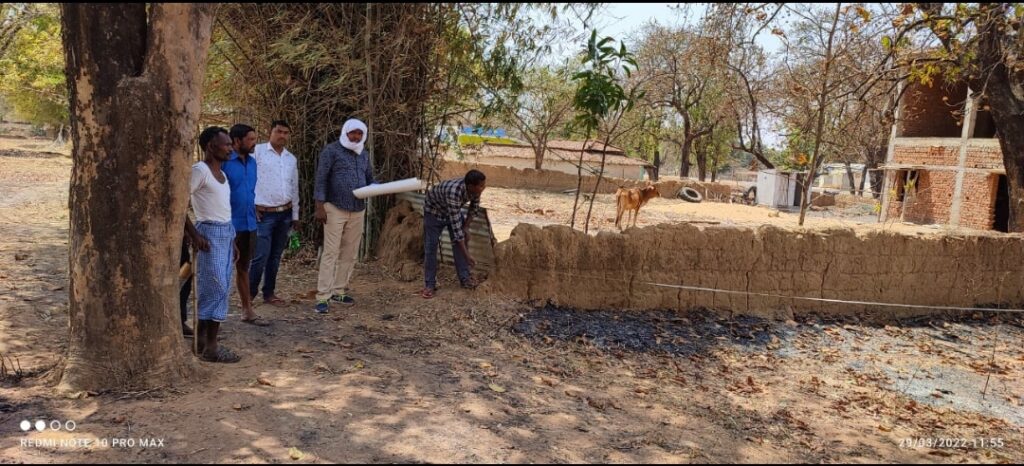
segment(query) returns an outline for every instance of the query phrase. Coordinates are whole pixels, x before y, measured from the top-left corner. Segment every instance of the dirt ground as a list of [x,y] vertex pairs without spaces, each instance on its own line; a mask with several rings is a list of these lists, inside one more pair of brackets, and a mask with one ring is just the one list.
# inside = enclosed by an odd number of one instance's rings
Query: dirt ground
[[[201,373],[174,386],[143,392],[111,391],[76,400],[56,397],[45,376],[65,348],[67,329],[67,187],[71,160],[59,154],[25,154],[0,152],[0,353],[21,367],[21,374],[0,379],[0,463],[55,462],[220,462],[243,463],[392,462],[908,462],[967,462],[1008,463],[1024,461],[1024,321],[1012,313],[872,325],[855,321],[768,322],[695,310],[689,313],[582,312],[520,302],[508,297],[458,289],[450,271],[443,271],[438,297],[428,302],[414,295],[420,284],[399,282],[374,262],[358,266],[354,279],[355,308],[334,307],[328,316],[315,315],[305,294],[315,286],[315,272],[309,259],[292,258],[282,267],[280,293],[293,302],[286,310],[262,305],[256,311],[274,324],[262,329],[241,324],[235,307],[225,326],[225,343],[245,358],[237,365],[198,364]],[[640,226],[667,218],[676,207],[694,219],[709,218],[724,205],[655,200],[641,215]],[[488,190],[488,205],[516,204],[532,211],[545,196]],[[75,431],[21,432],[23,420],[75,421]],[[89,446],[35,444],[49,440],[93,441]],[[133,439],[135,445],[100,446],[100,440]],[[143,448],[141,438],[163,441]],[[501,209],[490,215],[507,222]],[[548,216],[521,215],[538,222]]]
[[[640,210],[636,226],[641,227],[663,223],[679,223],[716,224],[749,227],[772,225],[785,228],[798,229],[798,212],[781,211],[765,207],[713,202],[690,203],[679,199],[654,198]],[[498,241],[503,241],[509,237],[513,228],[520,223],[546,224],[567,224],[572,214],[575,195],[532,190],[487,188],[480,204],[487,209],[492,220],[492,228]],[[858,204],[839,207],[815,208],[808,212],[804,229],[851,228],[859,232],[882,230],[909,234],[926,235],[952,233],[985,234],[981,232],[963,229],[953,230],[946,227],[904,224],[893,221],[879,224],[870,204]],[[594,203],[590,232],[619,231],[615,226],[616,207],[614,194],[598,194]],[[577,225],[584,222],[588,205],[581,196],[581,207],[577,215]],[[621,225],[627,226],[625,214]]]

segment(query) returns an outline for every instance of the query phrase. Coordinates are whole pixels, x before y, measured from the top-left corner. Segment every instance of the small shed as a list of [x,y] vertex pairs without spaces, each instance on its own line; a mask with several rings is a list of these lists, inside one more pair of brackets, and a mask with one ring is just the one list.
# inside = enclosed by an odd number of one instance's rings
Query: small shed
[[806,173],[773,169],[759,171],[757,178],[757,204],[773,208],[788,208],[800,205],[801,200],[799,179]]

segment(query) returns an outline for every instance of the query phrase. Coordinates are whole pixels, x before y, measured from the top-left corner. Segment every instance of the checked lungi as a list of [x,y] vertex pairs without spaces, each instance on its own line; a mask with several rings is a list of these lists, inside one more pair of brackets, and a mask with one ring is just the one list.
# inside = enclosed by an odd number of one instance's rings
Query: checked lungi
[[196,226],[196,231],[210,243],[210,251],[198,251],[196,261],[196,284],[199,320],[226,321],[228,312],[231,281],[234,263],[234,246],[235,230],[230,222],[199,222]]

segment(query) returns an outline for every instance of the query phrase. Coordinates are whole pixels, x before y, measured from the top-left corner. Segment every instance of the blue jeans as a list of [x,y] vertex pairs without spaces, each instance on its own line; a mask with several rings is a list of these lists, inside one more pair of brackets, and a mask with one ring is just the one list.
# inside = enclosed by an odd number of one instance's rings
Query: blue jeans
[[262,218],[257,225],[257,239],[254,258],[250,267],[250,293],[255,297],[265,271],[266,277],[262,291],[264,299],[269,298],[274,295],[277,275],[282,255],[288,243],[288,235],[291,227],[293,214],[291,209],[283,212],[267,213],[261,213]]
[[460,282],[465,283],[471,278],[469,265],[467,259],[456,245],[452,226],[441,222],[430,213],[424,213],[424,236],[425,240],[424,251],[425,285],[427,289],[436,289],[436,276],[438,265],[438,249],[440,245],[440,236],[444,228],[448,230],[452,245],[456,268]]

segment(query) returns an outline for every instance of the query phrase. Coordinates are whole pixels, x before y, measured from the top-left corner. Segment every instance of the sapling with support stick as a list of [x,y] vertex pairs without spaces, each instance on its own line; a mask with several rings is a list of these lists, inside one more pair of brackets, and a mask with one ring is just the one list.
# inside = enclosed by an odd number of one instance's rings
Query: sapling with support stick
[[643,97],[643,92],[634,86],[628,93],[620,83],[620,69],[627,79],[637,67],[634,56],[626,50],[625,44],[621,42],[618,50],[610,44],[615,40],[609,36],[598,41],[597,31],[594,29],[588,42],[586,54],[583,59],[584,70],[573,75],[573,80],[578,82],[572,105],[577,112],[573,123],[587,135],[580,149],[580,158],[578,167],[578,183],[570,226],[574,228],[580,195],[582,190],[582,175],[583,157],[592,135],[601,129],[602,122],[610,119],[611,125],[610,130],[606,132],[601,152],[602,156],[598,177],[591,195],[584,230],[588,232],[593,203],[603,177],[607,153],[607,147],[624,114],[631,111],[636,101]]

